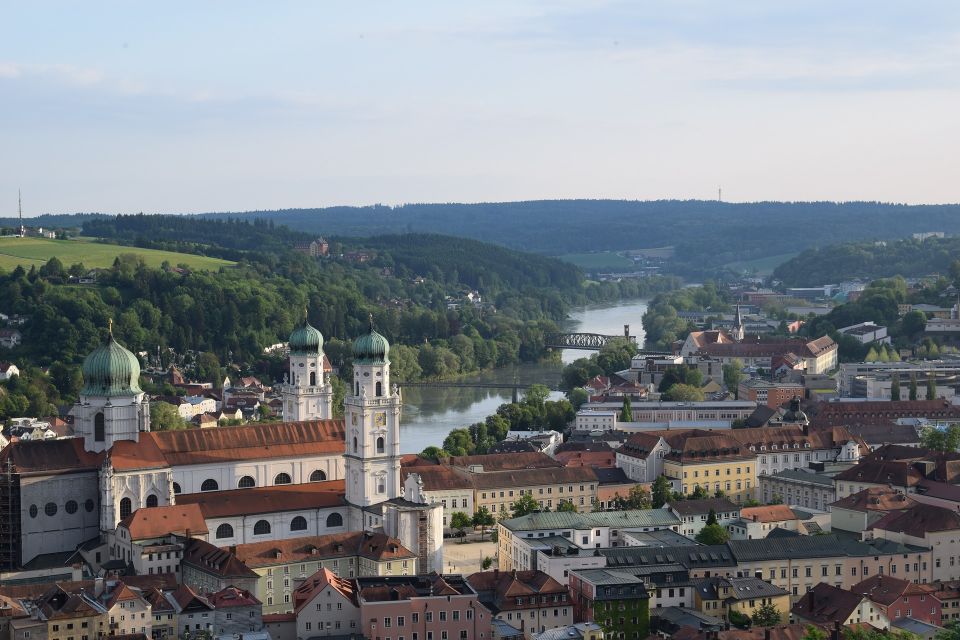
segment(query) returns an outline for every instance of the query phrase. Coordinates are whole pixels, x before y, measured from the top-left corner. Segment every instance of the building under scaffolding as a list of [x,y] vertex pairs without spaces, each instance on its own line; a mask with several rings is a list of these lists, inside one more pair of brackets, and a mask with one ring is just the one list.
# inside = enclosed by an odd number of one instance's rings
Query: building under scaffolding
[[12,460],[8,459],[0,470],[0,571],[9,571],[18,568],[21,563],[20,486],[20,474],[15,471]]

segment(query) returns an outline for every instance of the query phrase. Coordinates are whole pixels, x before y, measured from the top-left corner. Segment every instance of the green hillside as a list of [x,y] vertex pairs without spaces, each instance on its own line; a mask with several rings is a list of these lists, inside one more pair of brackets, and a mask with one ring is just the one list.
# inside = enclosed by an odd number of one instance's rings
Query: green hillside
[[21,264],[25,269],[35,265],[39,267],[53,257],[57,257],[66,266],[77,263],[81,263],[88,268],[106,268],[112,265],[116,257],[122,254],[135,254],[142,257],[148,266],[159,267],[165,260],[173,265],[184,264],[193,269],[202,269],[215,270],[222,266],[231,266],[235,263],[217,258],[167,251],[98,243],[83,239],[69,240],[55,240],[40,238],[31,238],[5,237],[0,239],[0,268],[10,270]]

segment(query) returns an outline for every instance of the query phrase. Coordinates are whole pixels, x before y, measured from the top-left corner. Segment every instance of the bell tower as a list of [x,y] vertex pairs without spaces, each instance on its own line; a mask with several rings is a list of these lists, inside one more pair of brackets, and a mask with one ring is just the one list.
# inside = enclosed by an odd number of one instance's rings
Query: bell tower
[[110,449],[117,440],[138,440],[140,431],[150,431],[149,399],[139,386],[140,367],[136,356],[117,342],[113,337],[111,320],[107,340],[87,356],[82,366],[83,382],[78,401],[71,411],[75,419],[75,433],[84,438],[84,446],[87,451],[99,452]]
[[400,472],[399,427],[402,402],[399,389],[390,387],[389,345],[386,339],[374,329],[371,316],[369,332],[355,340],[353,347],[353,376],[351,392],[345,399],[345,460],[346,502],[362,508],[401,496]]
[[323,335],[305,319],[303,324],[295,329],[289,339],[289,369],[281,389],[283,405],[282,413],[284,422],[292,422],[333,418],[332,405],[333,391],[324,371]]

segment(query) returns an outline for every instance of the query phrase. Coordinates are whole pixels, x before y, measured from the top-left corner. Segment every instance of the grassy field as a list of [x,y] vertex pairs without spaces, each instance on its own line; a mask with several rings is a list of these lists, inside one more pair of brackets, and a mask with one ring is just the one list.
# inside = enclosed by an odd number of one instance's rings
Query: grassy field
[[215,270],[222,266],[231,266],[236,263],[226,260],[180,253],[115,245],[94,243],[87,240],[53,240],[41,238],[15,238],[5,237],[0,239],[0,268],[11,270],[20,264],[27,268],[33,265],[40,266],[56,255],[66,267],[76,263],[82,263],[89,268],[103,268],[110,267],[118,255],[132,253],[142,257],[148,266],[159,267],[165,260],[173,265],[184,264],[193,269]]
[[740,272],[745,271],[751,272],[755,271],[758,275],[763,276],[770,275],[776,267],[798,255],[797,251],[791,253],[781,254],[752,260],[738,261],[730,263],[724,266],[730,269]]
[[602,270],[611,270],[611,271],[634,268],[634,264],[632,260],[613,252],[599,252],[595,253],[588,253],[568,254],[559,256],[560,259],[574,264],[587,271]]

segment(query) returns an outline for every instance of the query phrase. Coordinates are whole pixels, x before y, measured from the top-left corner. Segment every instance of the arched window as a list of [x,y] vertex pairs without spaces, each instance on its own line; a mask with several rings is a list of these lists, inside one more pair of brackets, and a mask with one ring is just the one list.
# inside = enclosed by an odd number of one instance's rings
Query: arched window
[[218,526],[215,534],[217,539],[221,539],[230,538],[234,536],[234,532],[233,527],[229,524],[224,523]]
[[254,527],[254,535],[266,535],[271,533],[271,527],[268,521],[264,520],[259,520]]
[[377,453],[385,453],[385,442],[384,437],[381,436],[376,439],[376,449]]
[[353,441],[353,449],[354,453],[358,453],[358,440],[356,436],[354,436]]
[[310,481],[313,482],[325,481],[327,478],[325,472],[321,470],[316,470],[312,472],[310,477]]
[[252,488],[256,486],[256,482],[254,478],[250,476],[244,476],[240,478],[238,484],[238,488]]
[[316,372],[310,372],[310,386],[316,386]]
[[339,527],[343,526],[343,517],[338,513],[331,513],[327,518],[326,522],[326,526],[329,528]]
[[307,522],[305,518],[301,516],[297,516],[291,521],[290,530],[293,531],[303,531],[307,529]]
[[292,481],[290,476],[286,473],[279,473],[275,478],[274,484],[279,485],[290,484]]
[[217,491],[219,487],[217,481],[213,479],[208,479],[202,482],[201,489],[202,492],[213,491]]
[[173,485],[173,491],[175,495],[178,495],[182,493],[182,489],[180,485],[176,482],[174,482]]
[[360,395],[360,387],[359,382],[356,382],[355,385],[355,395],[358,396]]
[[125,518],[131,514],[132,510],[132,501],[128,498],[122,498],[119,504],[120,517],[121,519]]
[[105,441],[105,420],[103,412],[98,412],[94,417],[94,435],[95,441],[100,442]]
[[154,494],[149,494],[146,499],[146,507],[150,508],[151,507],[158,507],[158,497]]
[[381,398],[382,394],[382,382],[378,381],[377,383],[376,381],[376,396]]

